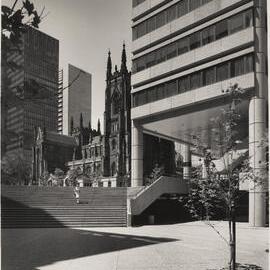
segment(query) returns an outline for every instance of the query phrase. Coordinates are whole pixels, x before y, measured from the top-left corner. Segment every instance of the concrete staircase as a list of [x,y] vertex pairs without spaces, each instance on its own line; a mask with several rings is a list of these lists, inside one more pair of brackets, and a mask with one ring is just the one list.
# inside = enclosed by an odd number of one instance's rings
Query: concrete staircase
[[53,227],[94,227],[117,226],[127,226],[127,188],[92,188],[86,187],[80,189],[80,204],[76,204],[72,187],[58,187],[16,186],[2,186],[1,197],[2,202],[1,221],[2,228]]
[[149,206],[163,194],[188,194],[188,186],[186,182],[182,178],[178,177],[161,176],[155,181],[150,185],[137,190],[137,192],[128,191],[128,215],[139,215]]

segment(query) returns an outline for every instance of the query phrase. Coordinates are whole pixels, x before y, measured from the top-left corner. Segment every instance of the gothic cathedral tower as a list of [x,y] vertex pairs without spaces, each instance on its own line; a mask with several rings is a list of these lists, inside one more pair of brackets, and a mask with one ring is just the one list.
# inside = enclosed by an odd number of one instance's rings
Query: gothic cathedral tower
[[131,163],[130,159],[131,145],[131,122],[130,118],[131,104],[131,80],[130,82],[131,74],[127,69],[125,45],[124,43],[122,52],[121,67],[119,71],[116,65],[113,73],[112,69],[111,52],[108,53],[105,98],[104,127],[105,138],[104,169],[104,177],[115,177],[117,182],[117,186],[123,186],[122,178],[130,174]]

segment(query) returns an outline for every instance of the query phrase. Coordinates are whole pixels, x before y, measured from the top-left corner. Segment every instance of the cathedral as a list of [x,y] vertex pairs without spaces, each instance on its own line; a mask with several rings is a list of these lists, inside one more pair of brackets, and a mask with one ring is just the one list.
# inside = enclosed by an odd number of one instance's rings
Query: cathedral
[[130,153],[131,151],[131,123],[130,119],[131,103],[131,72],[128,71],[126,64],[126,58],[125,43],[123,46],[120,69],[115,65],[114,72],[112,69],[111,52],[108,53],[106,81],[105,101],[104,124],[104,180],[109,178],[109,185],[116,186],[127,186],[129,180],[131,165]]
[[[70,169],[75,169],[88,178],[90,185],[109,187],[117,187],[130,186],[131,164],[131,73],[127,68],[127,62],[125,46],[123,44],[120,69],[115,65],[114,70],[112,70],[111,52],[108,53],[106,77],[105,102],[104,123],[104,135],[101,135],[100,122],[99,120],[97,130],[91,128],[90,122],[86,128],[83,122],[83,118],[81,114],[79,127],[73,127],[73,121],[71,118],[69,136],[46,132],[39,128],[35,138],[35,143],[33,149],[34,158],[33,163],[33,182],[37,183],[40,176],[46,172],[52,173],[56,168],[60,168],[65,172]],[[144,160],[143,175],[147,178],[151,173],[154,167],[158,166],[163,167],[166,174],[175,174],[174,158],[175,150],[174,143],[169,141],[146,134],[144,134]]]

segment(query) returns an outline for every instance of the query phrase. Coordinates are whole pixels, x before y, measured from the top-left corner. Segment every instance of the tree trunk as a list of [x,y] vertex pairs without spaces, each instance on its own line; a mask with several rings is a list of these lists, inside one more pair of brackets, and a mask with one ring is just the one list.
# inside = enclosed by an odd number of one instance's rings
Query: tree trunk
[[234,205],[232,205],[232,206],[229,223],[229,230],[230,240],[229,245],[230,243],[230,256],[229,269],[232,270],[236,270],[236,227],[235,216],[235,212]]

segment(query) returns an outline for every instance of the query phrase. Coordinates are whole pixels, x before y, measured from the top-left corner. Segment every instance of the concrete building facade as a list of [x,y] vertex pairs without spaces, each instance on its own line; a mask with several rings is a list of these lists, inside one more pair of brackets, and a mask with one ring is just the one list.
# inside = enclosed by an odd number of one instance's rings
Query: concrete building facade
[[[132,74],[131,78],[132,90],[132,107],[131,111],[132,127],[131,161],[132,171],[131,182],[132,186],[143,186],[144,150],[143,135],[148,134],[185,144],[184,165],[183,172],[184,178],[188,179],[190,173],[192,134],[198,129],[207,131],[209,124],[209,119],[219,114],[221,109],[228,105],[225,95],[226,89],[236,84],[246,91],[241,112],[243,116],[242,137],[248,141],[246,147],[249,151],[250,163],[255,172],[261,172],[265,169],[265,148],[257,148],[265,135],[268,94],[267,75],[267,63],[266,0],[174,0],[170,1],[162,0],[147,0],[141,1],[135,0],[133,4],[132,26],[133,42]],[[249,190],[249,221],[252,226],[265,226],[266,219],[265,185],[255,186],[251,183]]]

